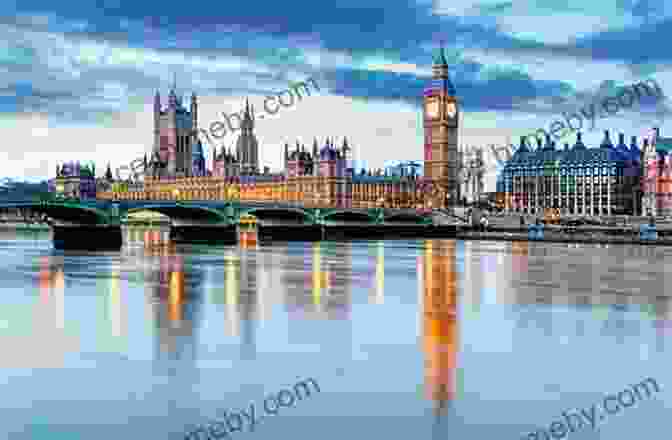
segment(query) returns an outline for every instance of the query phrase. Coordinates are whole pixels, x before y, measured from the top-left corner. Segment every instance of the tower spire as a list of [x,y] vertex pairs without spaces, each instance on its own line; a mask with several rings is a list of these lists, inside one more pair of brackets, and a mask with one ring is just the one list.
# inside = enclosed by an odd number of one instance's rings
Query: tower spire
[[176,93],[176,75],[177,74],[173,73],[173,84],[170,91],[169,96],[169,104],[168,102],[169,108],[173,109],[177,107],[178,101]]
[[442,39],[440,45],[438,54],[434,57],[432,69],[433,73],[433,79],[437,86],[439,86],[450,96],[456,96],[456,91],[449,74],[449,67],[445,55],[443,41]]
[[444,39],[441,39],[440,42],[440,50],[439,57],[440,64],[445,65],[447,66],[447,62],[445,58],[444,47]]

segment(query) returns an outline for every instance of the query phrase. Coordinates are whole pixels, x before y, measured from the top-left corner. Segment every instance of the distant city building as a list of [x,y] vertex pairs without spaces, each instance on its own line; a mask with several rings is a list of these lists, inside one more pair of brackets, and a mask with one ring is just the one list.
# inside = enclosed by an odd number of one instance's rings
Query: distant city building
[[87,199],[96,199],[96,193],[95,164],[83,165],[78,162],[70,162],[63,164],[60,168],[57,164],[56,171],[56,177],[48,182],[49,191],[55,195],[68,198]]
[[[548,136],[544,145],[538,138],[537,150],[530,150],[523,137],[518,149],[504,166],[498,179],[497,190],[501,196],[499,201],[507,211],[542,215],[545,209],[554,209],[563,214],[596,216],[618,214],[637,214],[641,212],[640,187],[642,151],[637,147],[637,138],[633,136],[629,147],[624,143],[625,135],[620,133],[618,145],[614,146],[609,138],[609,132],[605,130],[604,139],[598,148],[587,148],[579,131],[574,147],[565,144],[563,149],[558,149]],[[648,140],[644,140],[644,150],[648,149]]]
[[215,150],[213,157],[213,168],[212,175],[218,177],[234,177],[244,175],[254,175],[259,174],[259,149],[258,142],[254,133],[254,122],[251,116],[253,109],[247,101],[241,124],[241,133],[236,144],[235,153],[227,149],[223,146],[219,153]]
[[479,201],[484,194],[484,185],[485,163],[483,156],[483,148],[461,148],[458,152],[459,176],[459,194],[463,202],[468,203],[473,203]]
[[672,138],[664,138],[660,136],[659,128],[653,128],[649,138],[644,140],[644,144],[642,154],[643,158],[642,162],[643,166],[642,175],[642,215],[665,216],[672,216]]
[[195,145],[192,151],[192,176],[203,177],[208,175],[203,148],[200,141],[195,144]]
[[389,176],[414,176],[419,177],[423,175],[423,169],[424,167],[422,161],[404,161],[395,160],[391,161],[386,161],[384,165],[385,174]]
[[218,154],[216,148],[214,152],[213,169],[213,176],[218,177],[231,177],[240,175],[240,162],[237,156],[233,155],[231,151],[222,146],[221,150]]

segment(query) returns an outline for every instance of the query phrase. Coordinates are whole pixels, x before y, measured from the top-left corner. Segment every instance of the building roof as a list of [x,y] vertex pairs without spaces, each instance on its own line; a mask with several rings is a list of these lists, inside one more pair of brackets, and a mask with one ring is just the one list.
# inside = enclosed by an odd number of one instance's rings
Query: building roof
[[200,140],[197,140],[197,141],[192,150],[192,159],[203,158],[204,158],[203,146]]
[[554,145],[547,142],[543,148],[532,151],[529,151],[525,148],[519,147],[516,151],[513,156],[506,164],[504,168],[507,169],[518,167],[538,167],[547,165],[550,163],[559,166],[562,164],[567,165],[576,165],[585,163],[602,162],[616,162],[629,163],[633,161],[634,157],[630,150],[625,151],[614,147],[606,137],[598,148],[588,148],[582,143],[580,132],[577,135],[577,141],[574,147],[568,150],[556,149]]
[[657,137],[656,142],[656,151],[660,153],[667,154],[669,154],[672,150],[672,138]]
[[353,183],[395,183],[401,181],[401,176],[380,176],[358,175],[354,175],[352,179]]

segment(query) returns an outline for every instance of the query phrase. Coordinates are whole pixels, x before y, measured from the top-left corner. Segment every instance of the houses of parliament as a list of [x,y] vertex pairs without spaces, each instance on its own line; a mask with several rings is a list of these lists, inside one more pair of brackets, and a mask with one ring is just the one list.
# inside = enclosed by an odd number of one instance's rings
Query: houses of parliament
[[259,170],[259,144],[254,133],[253,110],[247,102],[235,151],[225,148],[215,149],[210,166],[206,163],[202,145],[198,137],[198,104],[196,95],[192,94],[189,110],[184,106],[173,88],[169,93],[167,106],[163,107],[158,91],[154,100],[154,142],[150,158],[144,157],[144,178],[142,182],[112,184],[111,171],[108,165],[107,178],[100,180],[96,193],[97,199],[136,200],[210,200],[235,199],[243,201],[296,202],[308,207],[397,208],[443,208],[459,200],[458,165],[458,133],[459,105],[442,48],[434,60],[432,79],[424,91],[424,177],[413,171],[396,173],[355,171],[351,155],[352,148],[345,137],[341,140],[328,138],[320,143],[316,138],[310,148],[298,142],[292,147],[286,142],[284,148],[284,170],[279,173],[270,173],[268,169]]

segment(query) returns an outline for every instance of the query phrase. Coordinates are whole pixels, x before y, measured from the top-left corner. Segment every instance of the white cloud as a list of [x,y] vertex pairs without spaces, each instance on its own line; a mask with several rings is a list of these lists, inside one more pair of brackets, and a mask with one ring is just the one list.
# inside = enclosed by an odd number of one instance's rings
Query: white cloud
[[483,80],[487,80],[488,66],[496,66],[496,70],[506,68],[526,73],[534,80],[556,81],[561,77],[563,81],[570,84],[575,88],[581,90],[591,90],[599,87],[603,81],[608,80],[627,82],[634,78],[631,68],[623,63],[613,62],[593,61],[589,59],[569,56],[556,56],[550,57],[533,53],[514,53],[498,50],[476,49],[464,49],[461,54],[464,59],[483,64],[486,68],[479,74]]
[[368,55],[362,55],[354,56],[345,52],[331,51],[319,48],[309,48],[304,51],[305,63],[317,69],[330,69],[347,68],[374,71],[379,71],[403,74],[411,74],[419,76],[431,76],[431,66],[427,65],[423,66],[411,63],[406,63],[402,62],[398,59],[391,59],[389,54],[383,53]]
[[[615,29],[622,29],[633,23],[632,19],[621,15],[618,19],[579,14],[561,13],[556,14],[528,16],[514,15],[498,17],[497,21],[499,30],[512,36],[521,39],[536,40],[551,44],[571,44],[576,40],[592,34]],[[570,27],[559,23],[571,23]]]
[[[615,0],[595,0],[588,2],[581,0],[568,0],[561,2],[556,2],[533,0],[517,0],[510,2],[503,0],[435,0],[433,11],[435,15],[448,15],[458,17],[465,23],[477,23],[487,27],[495,27],[501,32],[520,38],[547,43],[568,44],[578,38],[603,31],[621,29],[641,22],[625,10],[622,2]],[[571,23],[570,27],[562,24]]]

